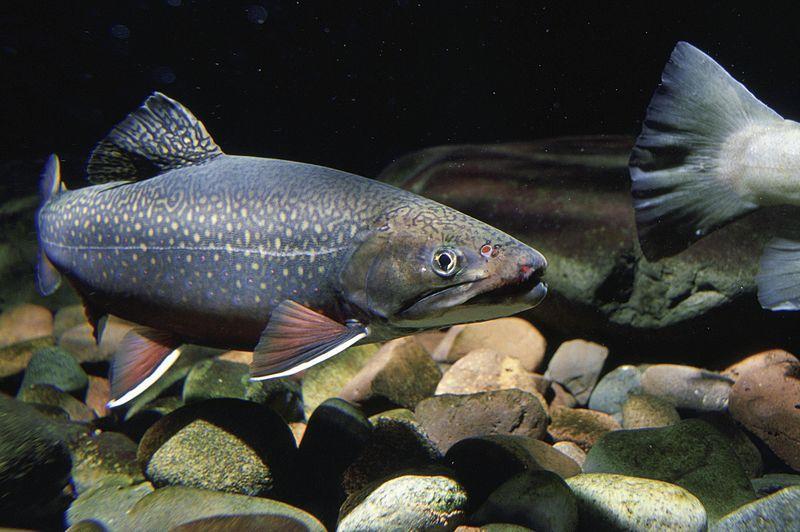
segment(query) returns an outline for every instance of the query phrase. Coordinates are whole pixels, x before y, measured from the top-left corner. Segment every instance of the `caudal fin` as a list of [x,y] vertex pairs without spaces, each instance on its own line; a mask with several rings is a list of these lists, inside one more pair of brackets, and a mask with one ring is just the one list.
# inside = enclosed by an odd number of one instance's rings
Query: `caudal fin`
[[759,272],[756,278],[758,289],[758,297],[761,307],[772,310],[800,310],[800,242],[783,239],[773,239],[766,247],[761,259]]
[[676,253],[712,231],[756,209],[758,205],[739,196],[734,188],[721,151],[730,135],[749,125],[782,120],[780,116],[758,100],[709,56],[686,42],[678,42],[662,74],[662,82],[652,98],[629,162],[633,199],[640,242],[645,256],[652,259]]
[[[61,275],[46,255],[40,239],[37,264],[36,269],[36,283],[38,291],[43,295],[49,295],[56,291],[61,282]],[[61,182],[60,167],[60,162],[56,154],[52,154],[48,159],[43,170],[40,181],[40,195],[42,199],[41,205],[43,206],[57,194],[66,190],[65,185]],[[42,227],[37,227],[37,233],[40,233]]]

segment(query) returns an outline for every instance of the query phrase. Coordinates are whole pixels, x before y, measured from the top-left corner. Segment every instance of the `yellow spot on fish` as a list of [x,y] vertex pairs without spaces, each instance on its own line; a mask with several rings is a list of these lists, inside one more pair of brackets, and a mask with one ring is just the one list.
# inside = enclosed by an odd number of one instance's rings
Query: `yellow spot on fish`
[[133,253],[132,255],[132,259],[133,261],[137,261],[138,259],[138,255],[137,253]]
[[236,271],[241,271],[242,269],[242,265],[239,263],[238,262],[235,266]]
[[201,239],[201,237],[199,233],[196,233],[193,235],[193,239],[195,243],[199,243]]
[[287,238],[291,238],[292,234],[292,229],[289,227],[287,227],[285,232],[287,237]]
[[244,219],[245,218],[248,216],[248,212],[247,208],[242,208],[241,211],[241,215]]
[[141,243],[140,245],[140,249],[144,252],[146,252],[148,250],[148,246],[144,243]]
[[191,254],[187,254],[186,258],[186,262],[189,263],[193,262],[192,261],[192,256]]
[[267,284],[265,282],[261,282],[260,285],[259,285],[262,290],[265,290],[267,288]]
[[260,266],[258,263],[254,262],[251,265],[252,269],[254,270],[258,270]]
[[317,234],[321,234],[322,232],[322,227],[320,224],[316,223],[314,225],[314,230]]
[[280,250],[281,246],[281,241],[280,237],[276,237],[275,242],[275,248],[276,250]]
[[299,265],[297,269],[298,275],[302,276],[304,274],[304,270],[302,265]]
[[217,214],[213,214],[212,213],[211,220],[212,225],[215,225],[218,221],[218,216]]
[[134,224],[134,228],[136,231],[140,231],[142,227],[140,223],[138,222]]
[[282,273],[284,277],[288,277],[289,276],[289,272],[288,268],[284,268]]
[[254,299],[256,303],[260,303],[261,299],[261,297],[260,296],[256,294],[254,297]]
[[171,228],[174,230],[177,230],[179,226],[177,222],[173,221],[171,224]]
[[318,268],[318,272],[321,274],[323,274],[325,271],[325,267],[322,265],[321,264]]

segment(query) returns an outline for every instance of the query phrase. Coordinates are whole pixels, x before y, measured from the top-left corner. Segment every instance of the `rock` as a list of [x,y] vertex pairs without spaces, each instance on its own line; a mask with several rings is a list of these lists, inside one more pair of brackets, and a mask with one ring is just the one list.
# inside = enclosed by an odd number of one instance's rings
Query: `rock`
[[768,495],[790,486],[800,486],[800,475],[790,474],[769,474],[759,478],[753,479],[751,482],[756,493],[760,496]]
[[526,370],[532,372],[539,368],[543,360],[546,348],[546,341],[539,331],[529,322],[523,319],[515,317],[509,317],[455,327],[450,329],[446,338],[442,340],[433,355],[434,359],[441,362],[454,362],[468,353],[477,349],[490,349],[502,355],[519,359]]
[[177,395],[182,391],[178,383],[186,377],[193,366],[199,361],[213,357],[221,353],[221,350],[186,344],[176,362],[153,384],[132,401],[126,413],[126,419],[130,419],[153,401],[171,390]]
[[299,446],[304,435],[307,425],[305,422],[289,422],[289,427],[295,439],[297,445]]
[[706,530],[707,520],[706,512],[700,501],[687,490],[673,484],[656,480],[611,474],[583,474],[570,478],[566,481],[577,499],[580,522],[599,530],[677,530],[702,532]]
[[800,362],[795,358],[772,352],[761,354],[760,359],[752,360],[748,367],[742,366],[730,397],[729,411],[732,416],[765,443],[775,454],[796,471],[800,471]]
[[[800,316],[765,312],[755,303],[755,276],[764,244],[779,231],[787,231],[786,221],[798,212],[793,208],[765,209],[734,222],[695,243],[685,251],[650,263],[641,254],[631,202],[628,164],[633,138],[604,135],[536,140],[532,142],[488,145],[452,145],[428,148],[395,160],[378,178],[450,206],[486,222],[535,247],[547,257],[549,294],[543,303],[523,315],[564,337],[592,337],[602,330],[603,342],[617,355],[637,355],[645,352],[653,359],[696,352],[698,345],[713,345],[716,359],[762,346],[774,347],[775,339],[791,339],[800,325]],[[789,238],[798,239],[799,228],[791,227]],[[748,327],[730,327],[744,322]]]
[[255,530],[290,532],[306,532],[316,529],[296,518],[284,515],[260,514],[227,515],[208,517],[188,522],[170,529],[170,532],[249,532]]
[[77,397],[83,398],[88,385],[88,379],[86,374],[71,354],[57,347],[47,347],[34,352],[25,371],[20,388],[24,389],[34,384],[46,384]]
[[728,440],[708,423],[697,419],[687,419],[668,427],[648,429],[622,430],[608,433],[592,447],[583,466],[583,471],[587,473],[609,473],[660,480],[676,484],[688,490],[702,502],[708,512],[709,520],[715,520],[739,506],[752,500],[755,496],[749,480]]
[[340,397],[351,402],[362,403],[376,397],[384,398],[393,404],[412,409],[422,400],[433,395],[441,376],[440,370],[427,352],[412,336],[388,341],[339,392]]
[[23,372],[27,366],[34,352],[44,348],[53,346],[53,337],[43,337],[10,345],[0,349],[0,378],[12,377]]
[[545,470],[553,472],[562,478],[566,478],[579,474],[582,468],[571,459],[544,442],[523,436],[499,436],[495,435],[464,439],[452,446],[445,457],[445,462],[456,471],[458,480],[468,489],[471,504],[481,504],[489,494],[514,475],[526,471]]
[[672,403],[675,407],[699,411],[724,411],[727,407],[732,383],[730,379],[716,373],[689,366],[669,364],[656,364],[649,367],[643,372],[641,384],[643,391],[648,394],[660,397]]
[[77,523],[73,525],[66,529],[66,532],[106,532],[106,528],[97,522],[90,520],[85,520]]
[[170,413],[183,406],[183,402],[179,397],[169,396],[153,400],[149,403],[131,415],[129,411],[126,415],[122,428],[123,432],[129,437],[135,441],[139,442],[146,431],[156,422]]
[[310,416],[316,407],[328,398],[336,397],[348,382],[356,375],[372,356],[376,354],[379,348],[378,344],[366,344],[353,347],[327,360],[308,369],[305,373],[302,383],[302,395],[306,416]]
[[521,525],[534,530],[547,530],[557,532],[571,532],[577,529],[578,521],[578,512],[576,499],[569,487],[558,475],[548,471],[527,471],[514,476],[497,488],[471,517],[470,521],[476,524],[505,523]]
[[618,422],[622,422],[622,406],[627,400],[629,393],[641,393],[641,372],[637,367],[630,365],[624,365],[616,368],[602,377],[593,390],[588,403],[589,409],[600,411],[612,415]]
[[249,351],[244,351],[230,350],[232,351],[227,351],[219,355],[218,359],[247,365],[248,366],[252,363],[253,353]]
[[295,477],[298,481],[295,487],[303,503],[303,507],[318,517],[326,524],[335,523],[339,509],[346,496],[344,488],[344,472],[360,454],[369,440],[373,430],[371,423],[357,407],[341,399],[332,398],[325,401],[315,409],[309,420],[299,448]]
[[561,344],[549,362],[545,377],[561,384],[575,397],[580,405],[586,405],[602,370],[609,351],[605,346],[583,340],[571,340]]
[[347,468],[343,474],[343,484],[345,492],[349,495],[362,489],[370,483],[397,473],[403,470],[428,466],[441,459],[441,455],[417,421],[410,410],[398,409],[379,414],[369,418],[374,429],[358,457]]
[[436,349],[441,342],[447,335],[447,333],[441,330],[429,330],[413,335],[413,337],[426,352],[431,356],[436,350]]
[[797,357],[786,351],[779,349],[773,349],[752,355],[730,366],[723,371],[722,375],[736,381],[743,373],[758,372],[774,365],[788,362],[793,363],[798,361]]
[[549,405],[550,409],[561,407],[572,409],[578,406],[578,400],[562,385],[556,382],[550,382],[549,387],[552,393],[552,399]]
[[261,381],[251,381],[249,368],[242,364],[213,358],[202,360],[194,365],[189,372],[184,382],[182,396],[185,403],[195,402],[215,398],[234,398],[261,403],[265,403],[267,398],[266,391]]
[[586,458],[586,452],[576,444],[570,441],[563,441],[553,444],[553,448],[564,454],[576,462],[580,466],[582,466]]
[[72,479],[75,490],[79,495],[90,489],[105,485],[119,485],[126,486],[141,483],[145,480],[137,460],[137,445],[127,437],[122,434],[113,432],[99,432],[95,434],[83,434],[70,443],[70,450],[72,458]]
[[124,530],[129,529],[128,512],[138,501],[154,491],[150,483],[143,483],[132,486],[127,486],[115,484],[100,486],[82,493],[71,505],[66,514],[66,522],[71,525],[85,521],[92,521],[98,523],[108,530]]
[[744,470],[747,476],[752,479],[762,475],[764,467],[763,459],[759,450],[747,434],[745,434],[727,413],[707,413],[700,418],[714,426],[720,433],[728,439]]
[[544,436],[547,424],[547,414],[536,397],[531,394],[516,389],[512,389],[466,395],[439,395],[420,402],[415,413],[417,418],[425,431],[441,452],[446,452],[454,443],[465,438],[490,434],[519,435],[540,438]]
[[85,320],[63,331],[58,338],[58,346],[71,353],[80,363],[93,363],[109,361],[112,357],[122,338],[136,325],[113,315],[109,315],[105,321],[99,343],[96,342],[92,326]]
[[551,422],[546,431],[554,441],[570,441],[587,451],[596,443],[598,439],[607,433],[621,428],[614,418],[605,413],[584,409],[572,409],[564,407],[551,408]]
[[71,460],[68,450],[61,437],[51,429],[47,419],[30,406],[0,394],[0,490],[0,521],[5,526],[39,528],[42,521],[46,522],[50,515],[58,515],[65,508],[51,508],[47,505],[58,498],[70,479]]
[[315,517],[297,508],[275,500],[178,486],[170,486],[155,491],[139,500],[128,512],[128,525],[124,528],[130,530],[166,530],[207,517],[239,515],[263,515],[287,517],[294,521],[298,521],[311,532],[324,532],[325,528]]
[[79,325],[89,324],[85,314],[85,310],[83,304],[76,304],[63,307],[56,311],[53,320],[53,335],[56,342],[65,331]]
[[210,400],[185,406],[165,416],[148,429],[141,440],[138,451],[138,460],[148,479],[156,486],[181,485],[258,496],[282,494],[289,490],[294,473],[295,445],[291,432],[279,416],[265,406],[235,399],[224,398]]
[[57,407],[66,412],[71,420],[76,421],[90,421],[95,418],[94,412],[86,405],[69,394],[47,384],[33,384],[25,388],[20,389],[17,398],[21,401],[28,403],[33,403]]
[[108,379],[91,375],[88,375],[88,387],[85,398],[85,404],[94,411],[97,417],[104,417],[111,411],[107,408],[107,404],[110,399],[110,384]]
[[772,494],[742,506],[720,519],[712,528],[712,532],[737,532],[745,530],[772,531],[777,532],[800,529],[800,486],[790,486]]
[[30,304],[21,304],[6,310],[0,314],[0,348],[9,346],[18,343],[45,337],[53,337],[53,315],[46,307]]
[[516,388],[533,394],[540,395],[546,390],[547,384],[542,376],[525,370],[519,359],[501,354],[493,349],[476,349],[460,358],[445,372],[436,389],[436,395],[449,394],[471,394],[481,392]]
[[361,492],[351,495],[342,507],[337,532],[360,531],[377,531],[390,529],[444,531],[453,529],[464,521],[467,502],[467,493],[459,483],[444,474],[437,474],[431,473],[411,473],[393,478],[374,486],[368,486]]
[[622,409],[623,421],[622,426],[626,429],[660,427],[672,425],[680,421],[680,416],[672,403],[659,397],[645,394],[634,394],[629,396]]

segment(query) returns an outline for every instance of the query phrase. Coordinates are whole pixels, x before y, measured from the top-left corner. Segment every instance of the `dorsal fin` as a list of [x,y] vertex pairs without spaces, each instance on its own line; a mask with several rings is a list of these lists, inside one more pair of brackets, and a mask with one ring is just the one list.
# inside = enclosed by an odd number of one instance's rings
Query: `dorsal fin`
[[112,181],[133,181],[147,178],[170,169],[203,163],[223,153],[210,136],[202,123],[187,109],[176,101],[156,91],[138,108],[112,129],[110,133],[96,146],[89,159],[87,170],[89,180],[94,183],[102,183]]

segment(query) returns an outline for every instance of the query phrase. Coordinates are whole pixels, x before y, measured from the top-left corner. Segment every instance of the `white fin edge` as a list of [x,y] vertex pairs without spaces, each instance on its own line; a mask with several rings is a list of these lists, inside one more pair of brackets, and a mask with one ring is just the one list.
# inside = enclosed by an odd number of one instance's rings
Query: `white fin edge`
[[160,378],[176,362],[180,355],[182,347],[178,347],[169,354],[156,368],[150,375],[132,389],[118,399],[109,401],[106,406],[109,408],[114,408],[126,404],[140,395]]
[[310,360],[304,362],[288,370],[273,374],[257,377],[251,377],[250,381],[259,381],[287,377],[305,370],[330,358],[340,353],[353,345],[368,335],[368,331],[359,334],[336,346],[332,349]]

